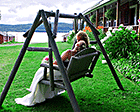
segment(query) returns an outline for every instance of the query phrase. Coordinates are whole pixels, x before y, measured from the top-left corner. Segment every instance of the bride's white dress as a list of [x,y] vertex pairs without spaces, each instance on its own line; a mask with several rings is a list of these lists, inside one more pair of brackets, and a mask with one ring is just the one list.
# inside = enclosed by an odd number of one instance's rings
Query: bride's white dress
[[[55,88],[55,90],[53,91],[50,90],[50,86],[49,86],[39,83],[39,81],[43,79],[44,67],[40,67],[36,73],[34,77],[31,85],[29,89],[29,91],[30,91],[32,92],[28,94],[22,98],[16,98],[15,100],[17,104],[19,104],[27,106],[32,106],[36,104],[36,103],[40,103],[46,100],[47,99],[53,98],[53,97],[58,95],[66,91],[63,91],[65,90]],[[62,76],[60,72],[58,71],[54,71],[54,79],[62,79]],[[49,73],[49,69],[47,69],[48,73],[47,74]]]

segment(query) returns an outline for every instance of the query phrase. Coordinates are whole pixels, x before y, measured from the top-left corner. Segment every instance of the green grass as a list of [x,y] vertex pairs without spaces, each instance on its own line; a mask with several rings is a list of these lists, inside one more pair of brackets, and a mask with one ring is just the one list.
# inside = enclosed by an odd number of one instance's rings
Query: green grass
[[[113,77],[107,64],[102,64],[100,59],[98,61],[93,72],[94,76],[93,78],[82,78],[72,83],[72,86],[79,105],[80,107],[81,112],[94,112],[92,111],[99,112],[125,112],[129,111],[138,112],[140,109],[140,87],[129,80],[125,78],[119,73],[117,72],[118,75],[123,86],[125,90],[125,91],[120,90],[117,85]],[[33,107],[28,107],[16,104],[14,100],[16,99],[14,98],[19,98],[24,96],[29,93],[26,89],[27,87],[28,89],[30,85],[35,73],[39,67],[40,64],[43,57],[47,55],[47,53],[43,52],[29,52],[27,51],[21,64],[12,84],[5,99],[3,103],[2,108],[0,108],[0,111],[5,112],[45,112],[43,111],[50,112],[72,112],[73,110],[71,106],[69,98],[67,92],[64,93],[50,100],[46,100],[46,101]],[[5,85],[17,58],[22,47],[21,45],[17,46],[10,46],[0,47],[0,93],[2,92],[3,88]],[[72,45],[71,44],[63,43],[57,43],[60,53],[67,49],[71,49]],[[42,47],[46,47],[46,43],[43,43],[39,44],[31,44],[30,46]]]

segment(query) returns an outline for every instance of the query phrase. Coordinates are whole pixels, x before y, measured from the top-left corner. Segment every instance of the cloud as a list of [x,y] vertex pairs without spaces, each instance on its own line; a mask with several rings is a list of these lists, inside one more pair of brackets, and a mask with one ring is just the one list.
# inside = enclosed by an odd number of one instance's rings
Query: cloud
[[[76,13],[80,13],[87,9],[88,8],[94,5],[98,0],[65,0],[31,0],[1,0],[0,3],[0,7],[2,18],[1,16],[0,24],[22,24],[33,23],[34,20],[36,16],[38,11],[42,9],[46,11],[50,11],[53,10],[55,12],[58,8],[60,13],[72,14]],[[64,21],[70,22],[69,20],[65,19],[60,19],[61,21],[65,20]]]
[[20,22],[18,23],[22,22],[27,23],[31,23],[27,21],[29,21],[33,22],[34,18],[35,18],[34,15],[31,14],[26,17],[25,16],[23,17],[19,17],[15,18],[15,22],[16,21]]

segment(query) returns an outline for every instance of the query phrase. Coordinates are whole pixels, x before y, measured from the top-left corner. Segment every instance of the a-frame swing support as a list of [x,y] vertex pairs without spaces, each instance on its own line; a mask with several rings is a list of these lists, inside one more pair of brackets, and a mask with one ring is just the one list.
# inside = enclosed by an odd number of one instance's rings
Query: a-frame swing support
[[[42,10],[40,10],[37,15],[31,28],[31,29],[26,32],[25,35],[27,35],[27,37],[21,50],[13,68],[6,84],[1,94],[0,99],[0,106],[1,106],[6,96],[14,78],[17,71],[23,58],[25,54],[31,39],[35,30],[38,26],[42,24],[43,21],[45,28],[45,29],[48,35],[49,45],[54,53],[55,56],[61,73],[64,80],[64,83],[66,87],[66,89],[70,98],[70,101],[74,111],[77,112],[81,111],[80,110],[71,85],[66,71],[65,72],[64,66],[62,61],[56,44],[54,40],[55,36],[56,36],[58,20],[59,17],[62,18],[82,19],[87,22],[93,33],[97,42],[98,43],[105,58],[112,73],[117,83],[117,84],[121,90],[125,90],[124,89],[115,71],[113,66],[106,53],[105,50],[98,37],[99,33],[94,27],[90,21],[89,21],[87,17],[81,14],[77,15],[59,14],[59,11],[57,10],[56,14],[53,12],[49,12]],[[47,19],[49,17],[55,17],[55,28],[53,32],[52,34],[52,32]],[[42,18],[41,20],[39,19]],[[82,23],[83,25],[83,22]]]

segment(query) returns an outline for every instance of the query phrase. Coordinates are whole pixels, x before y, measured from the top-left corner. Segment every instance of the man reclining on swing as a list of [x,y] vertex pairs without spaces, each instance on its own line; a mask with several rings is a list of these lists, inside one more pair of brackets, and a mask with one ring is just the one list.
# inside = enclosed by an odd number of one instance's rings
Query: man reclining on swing
[[[27,106],[32,106],[36,104],[36,103],[40,103],[46,100],[46,99],[53,98],[53,97],[58,95],[64,92],[65,92],[65,90],[56,88],[54,91],[52,91],[50,90],[50,86],[49,86],[39,83],[39,81],[43,79],[44,69],[44,67],[40,67],[36,73],[33,79],[32,83],[30,87],[30,89],[28,89],[31,93],[28,94],[22,98],[16,98],[15,100],[17,104],[21,104]],[[63,55],[61,57],[63,62],[64,61],[68,59],[69,61],[72,55],[73,56],[78,52],[81,50],[86,48],[87,46],[88,48],[89,41],[88,36],[83,32],[79,32],[77,35],[77,43],[75,45],[74,49],[70,50],[67,50],[61,54]],[[60,71],[54,70],[54,80],[60,79],[58,80],[63,80]],[[49,69],[47,69],[47,78],[49,78]],[[57,64],[57,63],[55,60],[53,64]]]

